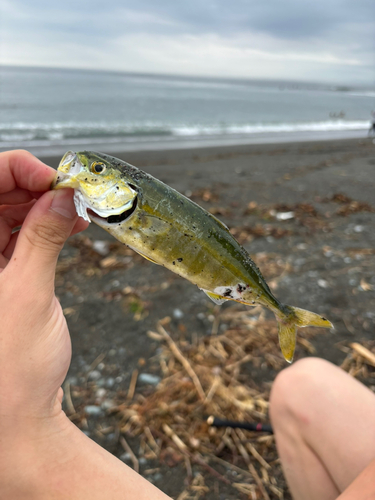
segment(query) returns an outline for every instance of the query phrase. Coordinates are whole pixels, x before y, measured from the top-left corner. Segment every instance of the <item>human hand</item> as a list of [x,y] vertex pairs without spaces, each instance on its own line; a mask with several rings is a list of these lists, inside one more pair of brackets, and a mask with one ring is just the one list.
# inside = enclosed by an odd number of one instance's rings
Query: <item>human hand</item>
[[[150,498],[164,500],[166,496],[124,464],[91,440],[71,423],[61,409],[62,391],[60,387],[68,370],[71,354],[69,333],[61,307],[54,294],[55,267],[59,252],[68,236],[87,227],[88,223],[77,217],[72,197],[72,189],[48,191],[56,172],[26,152],[16,151],[0,154],[0,460],[0,497],[15,500],[33,499],[80,500],[116,500],[124,498],[142,500]],[[21,225],[20,233],[12,233],[13,229]]]
[[[0,344],[0,421],[23,422],[34,420],[42,421],[61,413],[62,384],[69,366],[71,355],[70,337],[65,319],[60,305],[54,294],[55,267],[59,253],[68,236],[86,228],[88,224],[77,216],[72,198],[73,190],[48,191],[56,171],[47,166],[25,151],[0,153]],[[20,232],[13,232],[14,227],[22,226]]]

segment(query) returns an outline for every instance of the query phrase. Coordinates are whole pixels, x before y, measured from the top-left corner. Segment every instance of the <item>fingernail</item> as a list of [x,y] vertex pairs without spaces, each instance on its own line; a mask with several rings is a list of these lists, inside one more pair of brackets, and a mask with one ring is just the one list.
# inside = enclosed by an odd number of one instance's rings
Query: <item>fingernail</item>
[[65,217],[70,219],[74,219],[77,215],[75,207],[72,196],[71,190],[63,189],[56,191],[53,199],[51,205],[51,209],[56,212]]

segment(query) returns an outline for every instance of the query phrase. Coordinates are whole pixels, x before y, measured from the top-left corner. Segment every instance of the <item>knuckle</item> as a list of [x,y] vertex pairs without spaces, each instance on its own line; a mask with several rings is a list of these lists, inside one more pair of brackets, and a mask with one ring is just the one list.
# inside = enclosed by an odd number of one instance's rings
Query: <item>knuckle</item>
[[31,244],[36,247],[44,249],[48,249],[52,247],[53,249],[62,247],[64,243],[66,238],[61,232],[61,228],[56,224],[51,221],[47,224],[36,224],[32,231],[28,232],[27,236]]

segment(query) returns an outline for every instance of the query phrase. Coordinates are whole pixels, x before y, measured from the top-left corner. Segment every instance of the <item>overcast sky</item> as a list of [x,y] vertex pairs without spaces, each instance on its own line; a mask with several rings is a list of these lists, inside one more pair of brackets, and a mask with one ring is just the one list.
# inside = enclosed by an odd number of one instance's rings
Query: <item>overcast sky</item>
[[347,84],[354,83],[375,85],[375,0],[124,0],[66,0],[59,2],[48,0],[0,0],[0,63],[5,64],[86,68],[141,72],[211,76],[289,79]]

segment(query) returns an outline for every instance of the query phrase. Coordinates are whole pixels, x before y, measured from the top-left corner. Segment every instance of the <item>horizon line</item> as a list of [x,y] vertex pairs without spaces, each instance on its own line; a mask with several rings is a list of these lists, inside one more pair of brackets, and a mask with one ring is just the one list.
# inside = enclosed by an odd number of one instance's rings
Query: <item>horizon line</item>
[[371,84],[366,84],[334,82],[327,82],[315,80],[302,80],[294,79],[290,80],[282,78],[272,77],[231,77],[212,75],[191,75],[180,73],[158,73],[143,71],[138,71],[114,69],[93,68],[89,68],[62,66],[38,65],[32,65],[12,63],[0,63],[0,73],[2,68],[15,68],[28,69],[51,70],[58,70],[77,71],[97,73],[121,74],[128,75],[146,77],[158,77],[175,79],[180,78],[188,80],[219,80],[227,82],[265,82],[289,85],[310,85],[328,87],[343,91],[360,88],[375,89],[375,83]]

